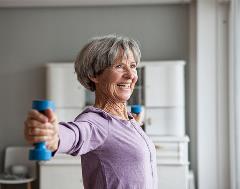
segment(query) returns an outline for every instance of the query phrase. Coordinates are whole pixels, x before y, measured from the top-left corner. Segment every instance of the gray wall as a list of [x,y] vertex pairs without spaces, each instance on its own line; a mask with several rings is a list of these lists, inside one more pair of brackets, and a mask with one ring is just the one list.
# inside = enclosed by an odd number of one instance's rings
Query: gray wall
[[45,76],[43,67],[45,63],[50,62],[73,61],[78,51],[89,38],[98,35],[113,33],[126,35],[134,38],[140,41],[142,48],[143,60],[156,60],[181,59],[188,60],[189,53],[188,50],[189,37],[188,18],[188,5],[171,5],[169,6],[144,6],[92,7],[66,8],[33,8],[11,9],[0,9],[0,97],[0,102],[2,107],[0,110],[0,160],[2,170],[3,154],[4,148],[9,145],[21,145],[26,144],[23,138],[23,124],[26,114],[30,108],[32,99],[45,98]]

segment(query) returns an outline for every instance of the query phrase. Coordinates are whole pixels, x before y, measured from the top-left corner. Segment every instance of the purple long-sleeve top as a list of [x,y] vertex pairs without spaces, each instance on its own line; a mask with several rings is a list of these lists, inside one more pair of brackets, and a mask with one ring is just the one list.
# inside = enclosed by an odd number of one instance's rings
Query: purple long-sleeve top
[[144,132],[140,126],[140,124],[133,119],[127,120],[123,120],[100,109],[90,106],[85,109],[73,122],[59,123],[59,132],[60,142],[57,152],[70,154],[76,156],[81,155],[83,180],[84,188],[87,189],[153,189],[157,188],[156,154],[154,145],[149,138]]

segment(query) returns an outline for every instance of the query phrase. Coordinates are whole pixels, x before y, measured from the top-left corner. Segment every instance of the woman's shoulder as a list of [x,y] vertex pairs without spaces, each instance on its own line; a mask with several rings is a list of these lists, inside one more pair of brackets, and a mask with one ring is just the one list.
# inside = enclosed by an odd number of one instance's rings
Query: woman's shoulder
[[111,118],[107,113],[102,110],[98,108],[96,108],[92,106],[87,106],[75,119],[74,121],[77,122],[85,121],[90,122],[88,121],[93,122],[108,122]]

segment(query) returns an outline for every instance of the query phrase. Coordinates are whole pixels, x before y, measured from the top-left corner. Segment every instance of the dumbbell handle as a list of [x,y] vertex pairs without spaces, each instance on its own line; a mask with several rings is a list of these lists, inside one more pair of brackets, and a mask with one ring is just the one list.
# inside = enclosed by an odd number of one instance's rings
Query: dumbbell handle
[[[32,160],[42,161],[43,160],[47,160],[51,159],[52,155],[51,151],[46,148],[46,146],[45,142],[34,143],[35,148],[31,150],[30,149],[29,155],[29,159]],[[52,101],[44,100],[34,100],[32,103],[32,108],[39,111],[40,112],[44,114],[44,111],[48,109],[50,109],[54,110],[55,108],[54,103]]]

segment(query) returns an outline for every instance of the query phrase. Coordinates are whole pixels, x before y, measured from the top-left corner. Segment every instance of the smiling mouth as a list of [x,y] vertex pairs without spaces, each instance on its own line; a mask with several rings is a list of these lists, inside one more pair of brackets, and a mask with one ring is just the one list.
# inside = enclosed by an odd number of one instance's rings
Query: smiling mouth
[[130,84],[128,83],[121,83],[116,85],[119,87],[125,89],[130,89]]

